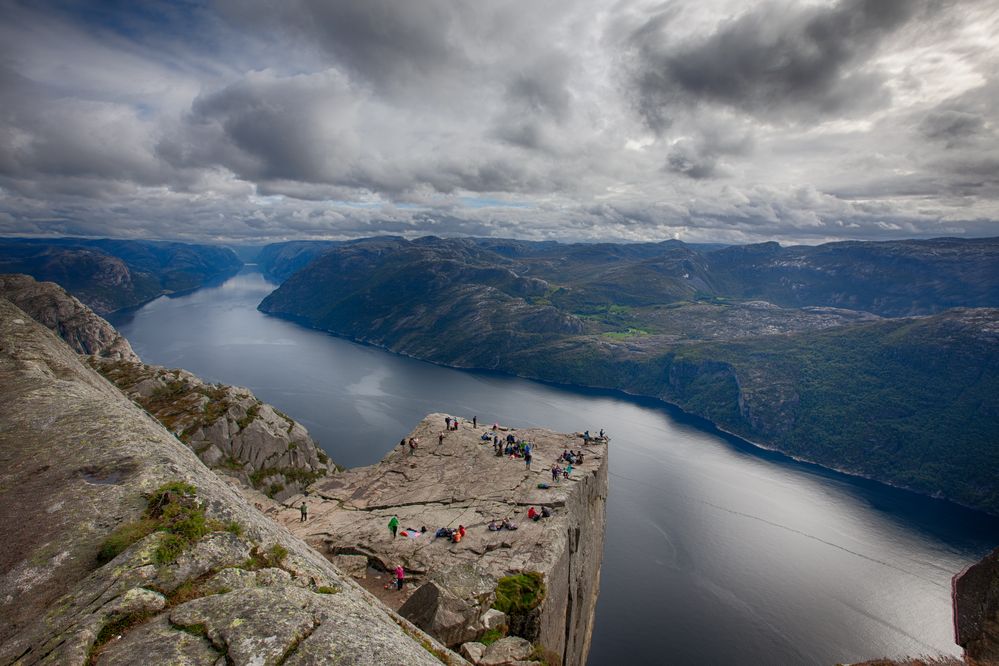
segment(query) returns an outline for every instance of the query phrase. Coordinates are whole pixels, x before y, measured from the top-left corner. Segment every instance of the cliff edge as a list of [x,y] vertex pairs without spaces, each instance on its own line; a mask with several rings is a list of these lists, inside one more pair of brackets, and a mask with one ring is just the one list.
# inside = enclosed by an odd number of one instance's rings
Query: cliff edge
[[[277,518],[296,534],[334,558],[360,556],[377,569],[390,570],[401,563],[411,582],[419,586],[399,611],[452,647],[473,640],[491,625],[487,617],[492,591],[504,579],[512,584],[539,573],[544,587],[539,607],[505,619],[509,632],[529,640],[550,664],[584,665],[589,649],[603,547],[607,485],[607,441],[535,428],[497,428],[461,420],[458,430],[445,430],[445,414],[430,414],[377,465],[349,470],[312,485],[309,496],[292,498]],[[492,437],[530,442],[533,462],[529,469],[523,459],[495,453]],[[566,450],[583,451],[583,463],[575,465],[568,478],[552,479],[551,468]],[[457,529],[462,524],[467,534],[458,544],[434,535],[440,527]],[[533,522],[526,516],[530,507],[551,509],[553,515]],[[509,518],[518,529],[488,530],[489,523]],[[387,527],[392,516],[398,516],[400,532],[395,538]],[[305,501],[310,520],[301,523],[298,508]],[[411,450],[408,441],[417,440],[417,448]]]
[[5,545],[0,554],[0,664],[218,664],[413,664],[462,663],[459,657],[380,604],[299,539],[258,512],[155,420],[82,362],[79,356],[58,338],[5,299],[0,299],[0,454],[0,520],[5,527]]

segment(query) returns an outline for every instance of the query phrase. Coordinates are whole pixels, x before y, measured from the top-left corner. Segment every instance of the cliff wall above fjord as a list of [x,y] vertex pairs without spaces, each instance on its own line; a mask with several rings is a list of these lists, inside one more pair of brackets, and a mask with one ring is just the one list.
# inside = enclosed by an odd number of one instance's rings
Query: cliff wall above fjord
[[[457,431],[445,431],[445,414],[430,414],[408,435],[419,442],[413,453],[407,445],[394,448],[379,464],[346,471],[312,485],[309,496],[292,498],[276,518],[301,537],[333,557],[360,555],[382,570],[401,564],[417,590],[400,611],[453,647],[473,640],[489,626],[480,621],[492,602],[489,592],[505,577],[534,572],[542,575],[545,592],[540,606],[524,616],[506,618],[510,633],[521,635],[550,657],[549,664],[584,665],[588,653],[602,557],[607,489],[607,442],[535,428],[513,428],[494,431],[491,426],[463,421]],[[495,455],[492,443],[482,437],[495,435],[528,441],[534,449],[531,468],[521,459]],[[566,477],[554,482],[549,468],[566,449],[584,451],[584,460]],[[463,585],[466,604],[452,598],[448,603],[462,607],[449,615],[442,608],[450,579],[476,578],[467,571],[476,571],[477,585]],[[466,527],[466,536],[459,544],[433,536],[439,527]],[[392,515],[398,516],[401,528],[414,528],[417,532],[393,538],[387,526]],[[553,509],[553,516],[534,522],[526,517],[529,507]],[[509,517],[519,529],[490,531],[487,524]],[[298,508],[305,501],[310,520],[301,523]],[[427,595],[421,586],[430,584],[442,589]]]

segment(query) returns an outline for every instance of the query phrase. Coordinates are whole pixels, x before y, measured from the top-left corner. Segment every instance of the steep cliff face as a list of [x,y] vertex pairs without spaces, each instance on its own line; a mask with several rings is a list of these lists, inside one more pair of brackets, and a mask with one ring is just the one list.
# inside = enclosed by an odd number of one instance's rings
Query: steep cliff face
[[54,282],[39,283],[27,275],[0,275],[0,297],[6,297],[37,321],[54,332],[79,353],[89,355],[88,363],[146,409],[182,441],[192,448],[207,465],[271,496],[282,498],[299,492],[310,483],[335,470],[335,466],[310,437],[305,428],[286,415],[259,400],[247,389],[218,384],[208,385],[189,372],[142,364],[125,339],[107,322]]
[[270,405],[260,401],[248,389],[220,384],[208,384],[187,371],[139,363],[93,358],[89,364],[143,407],[196,453],[206,465],[270,496],[280,499],[296,494],[316,480],[335,471],[335,466],[319,448],[303,426]]
[[257,511],[151,417],[91,369],[59,339],[5,299],[0,300],[0,516],[5,532],[0,564],[0,662],[19,664],[147,664],[151,663],[232,664],[432,664],[462,661],[423,633],[383,607],[299,539]]
[[999,664],[999,550],[998,548],[977,563],[955,576],[952,582],[953,594],[955,637],[956,643],[964,648],[966,660],[973,665]]
[[[431,572],[449,571],[459,566],[474,566],[492,579],[492,586],[506,576],[527,572],[540,572],[546,589],[544,599],[528,621],[515,628],[548,653],[557,655],[557,664],[584,664],[588,653],[602,557],[607,489],[607,443],[535,428],[497,431],[501,438],[510,434],[533,445],[532,467],[528,469],[523,460],[494,455],[493,444],[481,437],[494,434],[491,427],[463,422],[458,431],[445,431],[443,443],[437,441],[445,425],[445,414],[430,414],[409,435],[419,441],[414,454],[407,446],[394,449],[379,464],[347,471],[312,485],[309,496],[292,498],[276,518],[330,556],[361,555],[379,568],[390,569],[401,563],[416,586],[424,583]],[[485,608],[475,601],[479,613],[464,617],[466,624],[442,624],[452,645],[469,640],[487,625],[472,626]],[[552,480],[550,466],[567,449],[584,451],[584,463],[576,466],[569,479]],[[466,526],[466,536],[459,544],[433,536],[436,528]],[[428,528],[427,532],[393,538],[386,526],[393,515],[399,516],[400,528]],[[534,522],[525,517],[530,506],[554,509],[554,516]],[[519,525],[517,530],[489,531],[488,524],[508,517]],[[297,505],[307,502],[310,519],[301,524]]]
[[37,282],[32,276],[17,274],[0,275],[0,297],[6,298],[37,321],[53,331],[78,353],[119,361],[138,362],[139,358],[133,351],[129,343],[106,321],[54,282]]

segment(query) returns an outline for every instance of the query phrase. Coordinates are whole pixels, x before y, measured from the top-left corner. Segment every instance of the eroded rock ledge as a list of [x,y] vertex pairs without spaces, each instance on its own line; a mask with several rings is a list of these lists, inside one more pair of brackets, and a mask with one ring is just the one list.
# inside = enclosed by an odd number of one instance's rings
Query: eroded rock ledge
[[[602,555],[607,487],[607,443],[536,428],[522,428],[497,432],[502,438],[511,433],[533,445],[532,469],[521,460],[495,456],[491,443],[481,437],[493,433],[491,425],[463,423],[458,431],[447,431],[441,445],[437,435],[445,429],[445,414],[430,414],[408,436],[420,440],[415,453],[399,445],[378,464],[347,471],[312,485],[309,496],[291,498],[275,518],[332,558],[361,555],[378,568],[389,569],[401,563],[416,586],[443,579],[465,590],[466,604],[484,614],[490,605],[482,600],[475,571],[489,579],[493,587],[503,576],[532,571],[541,573],[547,590],[538,613],[516,631],[564,664],[584,664],[588,653]],[[550,468],[565,449],[583,450],[584,462],[573,470],[570,479],[553,483]],[[438,627],[438,638],[455,647],[485,629],[486,623]],[[387,524],[397,514],[402,528],[428,529],[417,538],[391,537]],[[433,536],[438,527],[467,527],[466,537],[458,544]],[[554,508],[554,516],[534,522],[526,518],[529,506]],[[488,523],[508,517],[518,524],[518,530],[488,531]],[[301,523],[298,508],[303,500],[308,505],[309,521]],[[401,613],[418,615],[408,602]]]

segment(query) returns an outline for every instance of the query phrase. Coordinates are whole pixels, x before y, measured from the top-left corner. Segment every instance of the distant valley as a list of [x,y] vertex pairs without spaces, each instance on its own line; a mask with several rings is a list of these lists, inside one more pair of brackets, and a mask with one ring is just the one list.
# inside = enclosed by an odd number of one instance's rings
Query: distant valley
[[753,442],[814,462],[999,514],[999,381],[999,239],[832,243],[823,246],[782,248],[775,243],[705,250],[674,241],[654,244],[560,244],[486,239],[378,238],[310,247],[305,244],[271,246],[260,258],[262,270],[279,277],[284,260],[315,256],[261,303],[260,310],[340,335],[445,365],[496,370],[552,382],[616,389],[667,400]]

